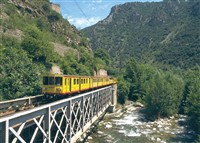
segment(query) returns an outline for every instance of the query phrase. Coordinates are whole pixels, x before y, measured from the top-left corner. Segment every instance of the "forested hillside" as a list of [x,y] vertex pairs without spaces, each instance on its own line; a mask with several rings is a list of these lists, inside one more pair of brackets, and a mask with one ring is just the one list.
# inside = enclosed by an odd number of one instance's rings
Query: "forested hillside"
[[89,46],[86,38],[82,37],[79,31],[75,27],[71,26],[67,20],[63,19],[61,15],[55,11],[52,10],[49,0],[1,0],[0,10],[1,14],[0,25],[0,64],[0,100],[4,100],[39,94],[41,94],[41,85],[42,75],[47,74],[53,65],[59,66],[64,74],[75,75],[93,75],[94,69],[104,68],[106,64],[100,57],[94,58],[93,53]]
[[189,1],[181,0],[177,1],[168,0],[164,0],[164,2],[148,2],[142,3],[138,2],[126,3],[122,5],[118,5],[113,7],[108,17],[107,18],[92,26],[84,29],[82,31],[90,40],[91,47],[94,49],[103,48],[107,49],[116,62],[115,65],[122,67],[129,57],[134,57],[138,61],[144,63],[148,63],[158,65],[168,65],[183,68],[190,68],[200,64],[200,17],[200,2],[196,1],[188,0]]

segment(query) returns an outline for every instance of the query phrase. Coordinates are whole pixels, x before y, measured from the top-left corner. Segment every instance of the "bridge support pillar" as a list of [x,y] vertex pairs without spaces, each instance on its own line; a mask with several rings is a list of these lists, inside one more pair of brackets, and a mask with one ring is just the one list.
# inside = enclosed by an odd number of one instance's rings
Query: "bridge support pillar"
[[115,111],[115,107],[117,103],[117,84],[114,84],[112,87],[112,93],[111,102],[112,104],[108,107],[107,111],[111,113],[113,113]]

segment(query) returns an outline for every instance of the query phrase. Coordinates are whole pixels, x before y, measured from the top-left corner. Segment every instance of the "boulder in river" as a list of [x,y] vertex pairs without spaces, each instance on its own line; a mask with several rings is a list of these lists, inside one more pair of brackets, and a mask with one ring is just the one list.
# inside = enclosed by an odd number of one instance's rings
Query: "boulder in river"
[[108,124],[104,127],[107,129],[112,128],[112,125]]

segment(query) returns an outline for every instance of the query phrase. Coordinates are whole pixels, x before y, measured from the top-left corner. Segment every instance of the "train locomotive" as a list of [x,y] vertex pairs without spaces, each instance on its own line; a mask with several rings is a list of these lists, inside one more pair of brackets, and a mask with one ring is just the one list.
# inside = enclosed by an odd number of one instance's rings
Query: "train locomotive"
[[66,75],[52,74],[51,75],[43,76],[43,91],[42,91],[46,98],[60,97],[68,95],[71,95],[75,93],[78,93],[86,91],[91,90],[109,85],[115,84],[116,83],[116,79],[111,77],[85,76]]

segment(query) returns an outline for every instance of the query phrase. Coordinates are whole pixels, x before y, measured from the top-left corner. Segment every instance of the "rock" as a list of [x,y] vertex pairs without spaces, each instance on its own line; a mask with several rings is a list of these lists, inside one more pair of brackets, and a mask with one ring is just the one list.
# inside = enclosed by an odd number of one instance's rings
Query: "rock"
[[112,125],[108,124],[104,127],[107,129],[112,128]]
[[139,121],[135,121],[135,125],[141,125],[143,123]]
[[153,128],[153,131],[156,131],[156,128]]
[[189,134],[194,134],[196,133],[192,130],[188,131]]
[[84,139],[85,137],[86,139],[87,134],[85,133],[82,135]]
[[175,120],[176,124],[178,121],[179,120]]
[[106,135],[108,136],[105,138],[109,139],[113,139],[114,138],[110,135]]
[[162,140],[160,138],[156,138],[156,142],[157,140],[158,142]]
[[91,140],[93,138],[90,136],[89,135],[87,139]]
[[158,125],[158,128],[162,128],[162,125]]
[[169,130],[169,127],[166,127],[163,129],[168,130]]
[[172,116],[168,118],[173,119],[174,119],[174,116]]
[[150,128],[151,126],[152,125],[148,125],[147,123],[146,127]]
[[98,124],[103,124],[105,122],[102,121]]
[[151,137],[151,140],[154,141],[155,141],[155,137]]
[[144,105],[138,102],[137,102],[133,105],[136,107],[144,107]]
[[82,138],[80,138],[79,141],[82,142],[85,140]]
[[99,134],[103,134],[104,133],[100,131],[96,132]]

